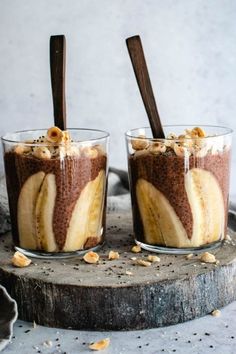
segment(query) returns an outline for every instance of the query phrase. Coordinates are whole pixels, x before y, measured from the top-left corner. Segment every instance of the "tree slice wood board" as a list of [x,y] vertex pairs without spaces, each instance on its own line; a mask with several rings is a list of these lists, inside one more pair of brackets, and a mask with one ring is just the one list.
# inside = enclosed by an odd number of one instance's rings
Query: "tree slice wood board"
[[[87,264],[83,261],[82,256],[66,259],[47,260],[41,259],[32,259],[32,264],[25,268],[16,268],[11,265],[11,258],[13,253],[10,233],[0,237],[0,283],[5,286],[10,294],[18,302],[19,318],[28,321],[34,321],[39,324],[47,326],[76,329],[105,330],[122,330],[141,329],[165,326],[187,321],[208,314],[214,309],[222,307],[236,299],[236,234],[232,227],[228,228],[232,240],[224,242],[223,246],[211,252],[215,254],[219,264],[202,263],[198,254],[187,260],[185,256],[167,255],[163,254],[159,255],[160,261],[145,267],[137,264],[137,259],[147,259],[148,251],[135,254],[130,251],[134,243],[132,237],[132,220],[131,215],[119,214],[108,214],[107,227],[107,244],[99,251],[100,259],[98,264]],[[118,251],[121,257],[117,260],[108,260],[108,254],[110,250]],[[230,214],[230,222],[235,228],[235,216]]]

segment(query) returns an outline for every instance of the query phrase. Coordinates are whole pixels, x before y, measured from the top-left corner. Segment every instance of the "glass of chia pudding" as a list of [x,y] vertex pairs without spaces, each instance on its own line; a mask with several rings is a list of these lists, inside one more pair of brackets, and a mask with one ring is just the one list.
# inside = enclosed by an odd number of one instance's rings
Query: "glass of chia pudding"
[[6,178],[11,220],[13,241],[16,249],[26,255],[40,257],[66,257],[82,253],[88,250],[96,249],[104,243],[105,231],[106,194],[108,163],[108,150],[109,134],[103,131],[84,129],[70,129],[63,131],[56,127],[45,130],[38,130],[24,131],[8,134],[2,137]]
[[133,217],[133,223],[135,242],[145,249],[156,252],[182,254],[201,251],[218,247],[226,237],[227,229],[231,144],[232,130],[224,127],[206,126],[199,127],[189,126],[163,126],[166,139],[153,139],[151,128],[140,128],[131,130],[126,133],[126,140],[128,156],[128,165]]

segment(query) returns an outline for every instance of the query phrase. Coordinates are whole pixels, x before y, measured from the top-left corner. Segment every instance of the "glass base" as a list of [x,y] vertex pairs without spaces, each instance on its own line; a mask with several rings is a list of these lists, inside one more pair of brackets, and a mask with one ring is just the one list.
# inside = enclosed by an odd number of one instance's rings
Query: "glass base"
[[155,245],[151,245],[143,243],[135,239],[135,243],[141,247],[141,248],[151,252],[166,254],[182,255],[194,253],[197,254],[208,251],[213,250],[219,247],[223,244],[223,240],[218,241],[213,243],[204,245],[199,247],[185,248],[178,248],[166,247]]
[[61,259],[70,258],[74,257],[81,256],[90,251],[96,251],[102,248],[105,243],[104,241],[102,244],[98,244],[97,246],[85,250],[81,250],[69,252],[45,252],[38,250],[29,250],[16,246],[14,247],[16,251],[18,251],[22,253],[26,256],[28,257],[32,257],[40,259]]

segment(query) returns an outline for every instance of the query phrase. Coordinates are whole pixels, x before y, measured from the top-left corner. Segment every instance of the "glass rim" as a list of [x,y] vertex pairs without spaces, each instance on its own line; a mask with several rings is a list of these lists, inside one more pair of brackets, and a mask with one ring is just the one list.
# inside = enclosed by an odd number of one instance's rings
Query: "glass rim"
[[198,127],[201,128],[218,128],[223,129],[226,131],[223,133],[221,133],[209,136],[203,137],[198,137],[194,138],[190,137],[178,138],[156,138],[150,137],[152,138],[146,137],[141,137],[137,135],[132,135],[132,131],[133,132],[143,129],[147,129],[151,130],[151,127],[149,126],[140,127],[131,129],[125,132],[125,136],[132,139],[133,138],[143,140],[141,139],[146,139],[152,141],[179,141],[197,139],[202,140],[216,138],[225,136],[233,134],[233,130],[230,128],[222,126],[210,125],[200,124],[202,125],[195,125],[191,124],[187,125],[179,124],[175,124],[173,125],[163,125],[163,128],[174,127],[172,128],[179,127],[185,127],[185,129]]
[[[10,133],[6,133],[5,135],[1,136],[1,140],[2,142],[24,144],[24,142],[28,146],[39,146],[37,145],[43,146],[43,145],[47,146],[50,144],[54,144],[49,142],[47,143],[41,143],[39,144],[38,142],[34,143],[27,143],[24,141],[15,139],[15,141],[7,137],[10,136],[8,135],[25,133],[46,131],[50,128],[41,128],[39,129],[31,129],[21,130]],[[92,132],[103,133],[103,135],[99,137],[87,139],[84,140],[71,142],[72,144],[74,143],[75,144],[93,142],[100,140],[106,139],[110,137],[109,133],[105,131],[97,129],[83,128],[67,128],[66,131],[75,131]],[[53,143],[56,145],[63,145],[66,143]]]

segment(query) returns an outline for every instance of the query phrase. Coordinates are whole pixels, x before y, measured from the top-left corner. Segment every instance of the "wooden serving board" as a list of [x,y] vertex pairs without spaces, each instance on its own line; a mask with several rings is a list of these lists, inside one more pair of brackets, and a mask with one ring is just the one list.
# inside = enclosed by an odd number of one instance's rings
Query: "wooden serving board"
[[[16,268],[11,265],[12,250],[10,233],[0,238],[0,283],[5,286],[10,294],[18,302],[19,318],[28,321],[34,321],[39,324],[48,326],[78,329],[107,330],[120,330],[141,329],[171,325],[190,320],[207,314],[216,308],[220,308],[236,299],[236,235],[232,228],[228,230],[232,240],[225,242],[221,248],[213,251],[220,264],[202,264],[198,255],[194,255],[190,260],[186,256],[160,255],[161,261],[148,267],[139,266],[131,257],[146,258],[150,253],[146,251],[136,254],[129,252],[133,244],[132,235],[132,223],[130,215],[120,214],[108,214],[107,237],[107,244],[99,251],[100,257],[99,264],[88,265],[82,260],[82,256],[63,260],[52,260],[32,259],[32,264],[26,268]],[[108,254],[111,249],[120,252],[119,260],[108,261]],[[233,213],[230,217],[231,225],[236,225]]]

